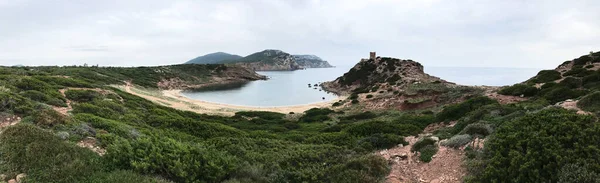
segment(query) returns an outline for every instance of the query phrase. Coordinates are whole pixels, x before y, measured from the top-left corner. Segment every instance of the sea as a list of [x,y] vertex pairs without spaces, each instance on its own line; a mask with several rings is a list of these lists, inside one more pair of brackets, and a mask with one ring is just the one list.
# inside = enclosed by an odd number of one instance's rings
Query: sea
[[[270,77],[268,80],[253,81],[247,83],[230,85],[217,87],[196,91],[187,91],[182,93],[185,97],[209,102],[243,106],[269,107],[301,105],[333,100],[338,97],[335,94],[320,90],[320,87],[314,87],[314,85],[327,81],[331,81],[347,72],[352,66],[343,66],[332,68],[319,68],[291,71],[262,71],[257,73]],[[492,68],[470,67],[425,67],[425,72],[433,76],[436,76],[448,81],[463,85],[475,85],[498,86],[510,85],[524,81],[536,75],[540,69],[530,68]]]

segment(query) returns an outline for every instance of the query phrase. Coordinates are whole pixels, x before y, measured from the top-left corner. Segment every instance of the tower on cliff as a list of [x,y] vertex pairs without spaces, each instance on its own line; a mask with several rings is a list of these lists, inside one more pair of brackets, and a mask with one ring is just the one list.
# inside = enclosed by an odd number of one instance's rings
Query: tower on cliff
[[370,52],[370,57],[368,58],[372,59],[375,59],[376,57],[376,52]]

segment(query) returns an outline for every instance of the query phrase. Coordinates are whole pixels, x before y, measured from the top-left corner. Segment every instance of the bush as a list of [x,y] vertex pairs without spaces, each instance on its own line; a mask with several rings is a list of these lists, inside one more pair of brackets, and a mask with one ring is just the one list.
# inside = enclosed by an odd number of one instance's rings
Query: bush
[[308,110],[307,110],[303,116],[301,117],[300,117],[299,121],[304,122],[321,122],[326,121],[331,119],[328,115],[335,112],[335,111],[332,110],[327,108],[313,108]]
[[440,121],[449,121],[456,120],[462,117],[466,114],[478,108],[489,104],[493,104],[497,103],[497,101],[489,98],[481,96],[482,97],[478,97],[472,98],[468,100],[458,104],[454,104],[446,106],[441,112],[437,114],[436,118]]
[[27,173],[27,182],[79,182],[83,179],[94,174],[102,169],[98,155],[86,149],[78,147],[73,144],[66,143],[50,132],[41,129],[32,125],[22,124],[7,128],[0,137],[0,152],[2,155],[0,163],[4,174],[15,175],[18,173]]
[[492,133],[493,130],[492,129],[490,126],[490,125],[479,123],[473,123],[475,124],[470,124],[465,127],[462,131],[461,134],[468,134],[472,136],[483,136],[483,137],[487,136]]
[[436,141],[434,139],[427,137],[419,139],[417,142],[416,141],[413,145],[411,149],[412,152],[420,151],[421,149],[422,148],[429,145],[435,145]]
[[342,103],[338,102],[336,102],[332,104],[332,107],[337,107],[342,105]]
[[428,145],[420,149],[420,154],[419,159],[424,162],[429,162],[431,161],[433,156],[437,153],[438,149],[437,146],[432,145]]
[[373,95],[370,94],[365,97],[367,98],[373,98]]
[[588,111],[595,112],[599,112],[600,110],[600,92],[596,92],[591,94],[590,94],[582,98],[577,102],[577,106],[583,110]]
[[305,143],[320,144],[331,144],[341,146],[353,146],[356,142],[356,138],[346,133],[342,132],[334,132],[332,133],[322,133],[308,138],[304,141]]
[[107,149],[106,159],[114,163],[118,168],[131,169],[144,174],[150,173],[162,175],[172,180],[180,182],[191,182],[195,181],[218,182],[225,180],[230,172],[236,169],[236,163],[238,160],[224,152],[204,147],[200,144],[196,143],[191,144],[187,143],[181,143],[168,138],[143,138],[132,141],[120,140],[109,146]]
[[281,119],[286,115],[284,114],[275,112],[259,111],[241,111],[235,113],[235,117],[242,117],[242,116],[251,118],[256,117],[261,118],[267,120],[274,120]]
[[589,183],[596,182],[594,183],[600,182],[600,173],[597,172],[593,170],[594,168],[587,162],[580,164],[569,164],[562,167],[559,172],[558,179],[558,183],[568,183],[589,182]]
[[359,101],[355,99],[351,101],[351,104],[358,104],[359,102]]
[[101,94],[95,91],[91,90],[67,90],[65,93],[66,97],[74,101],[81,102],[89,102],[101,96]]
[[543,95],[543,97],[551,103],[555,103],[569,99],[574,99],[580,96],[585,95],[585,91],[581,90],[573,90],[563,86],[559,86],[559,87],[552,88],[552,89]]
[[383,133],[400,135],[404,136],[411,135],[415,135],[422,131],[421,129],[416,126],[409,124],[401,124],[389,122],[372,121],[368,122],[361,123],[353,124],[343,130],[352,135],[359,136],[368,136],[379,133]]
[[534,96],[537,94],[538,90],[536,87],[523,84],[517,84],[507,87],[505,87],[499,91],[497,92],[500,94],[504,95],[519,96],[523,95],[525,97],[529,97]]
[[[600,142],[600,126],[592,116],[586,115],[578,115],[573,111],[557,108],[551,108],[534,113],[528,114],[516,120],[503,123],[496,131],[494,137],[487,140],[485,147],[485,161],[483,173],[475,176],[478,182],[496,182],[500,181],[513,182],[528,182],[534,180],[538,182],[558,182],[561,168],[573,162],[590,162],[595,167],[600,166],[597,160],[596,152],[600,152],[597,146]],[[597,174],[598,169],[594,168]]]
[[557,71],[553,70],[543,70],[539,72],[533,80],[537,83],[545,83],[557,80],[561,78],[562,78],[561,73]]
[[578,88],[582,86],[582,80],[577,78],[571,77],[567,77],[559,83],[560,85],[565,86],[572,89]]
[[472,139],[471,135],[467,134],[463,134],[461,135],[456,135],[445,141],[441,142],[441,145],[454,148],[459,148],[469,143]]
[[358,140],[358,145],[364,149],[368,151],[371,151],[379,149],[386,149],[394,147],[399,144],[408,145],[408,142],[404,141],[404,139],[402,136],[391,134],[373,134],[373,135],[366,137],[363,138]]
[[568,71],[563,74],[565,76],[583,77],[594,73],[594,71],[588,70],[584,68],[572,68],[572,69]]
[[343,117],[340,117],[340,119],[347,120],[362,120],[376,118],[377,116],[378,115],[370,111],[365,111],[367,112],[364,112],[347,116]]
[[354,158],[343,164],[332,167],[327,173],[327,179],[322,182],[383,182],[390,171],[387,161],[383,158],[379,156],[375,155],[366,155]]
[[39,125],[48,126],[52,126],[60,124],[65,124],[67,120],[66,120],[65,116],[52,109],[44,108],[42,109],[36,110],[32,116],[35,124]]

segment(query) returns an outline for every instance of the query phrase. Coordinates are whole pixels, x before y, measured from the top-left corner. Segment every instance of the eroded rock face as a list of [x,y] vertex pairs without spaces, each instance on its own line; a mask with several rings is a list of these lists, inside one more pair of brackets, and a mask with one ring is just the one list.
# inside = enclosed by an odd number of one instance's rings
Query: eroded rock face
[[346,94],[357,88],[364,88],[376,86],[380,84],[385,84],[391,86],[403,87],[409,84],[420,83],[429,83],[433,82],[450,83],[437,77],[431,76],[425,73],[421,64],[415,61],[409,60],[403,60],[394,58],[380,57],[373,59],[363,59],[358,63],[349,71],[342,76],[333,81],[323,83],[323,87],[328,91],[331,91],[340,94]]
[[333,67],[327,61],[323,60],[319,57],[314,55],[294,55],[295,60],[301,68],[326,68]]
[[246,68],[250,70],[259,71],[277,71],[296,70],[301,69],[300,65],[296,62],[295,57],[285,52],[278,50],[266,50],[261,52],[255,53],[243,58],[234,65],[240,66]]

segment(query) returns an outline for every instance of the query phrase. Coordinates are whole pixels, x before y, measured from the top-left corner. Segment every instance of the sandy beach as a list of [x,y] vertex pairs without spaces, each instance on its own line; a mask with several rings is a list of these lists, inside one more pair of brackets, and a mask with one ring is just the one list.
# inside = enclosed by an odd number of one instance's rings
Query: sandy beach
[[136,88],[130,85],[126,85],[124,86],[117,87],[129,93],[166,106],[182,110],[190,111],[205,114],[222,115],[231,116],[235,114],[235,112],[242,111],[266,111],[277,112],[286,114],[291,112],[300,113],[312,108],[331,107],[331,105],[339,100],[342,100],[346,98],[345,96],[340,96],[332,100],[309,104],[289,106],[268,107],[248,106],[242,106],[209,102],[188,98],[182,95],[181,94],[182,90],[160,90],[152,91]]

